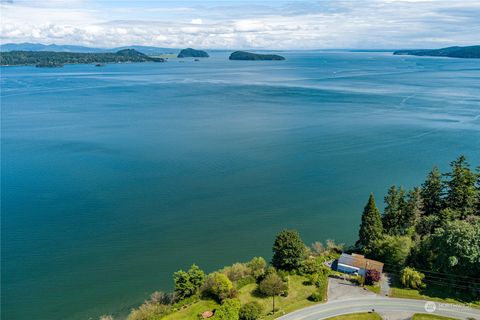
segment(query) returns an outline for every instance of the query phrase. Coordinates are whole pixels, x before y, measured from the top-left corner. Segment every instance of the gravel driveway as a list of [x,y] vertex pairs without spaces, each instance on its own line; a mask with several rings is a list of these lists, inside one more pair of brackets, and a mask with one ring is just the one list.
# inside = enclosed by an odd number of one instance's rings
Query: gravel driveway
[[347,280],[338,279],[334,278],[329,278],[328,295],[328,301],[342,300],[346,299],[368,297],[373,297],[377,296],[377,295],[368,290],[364,289],[364,288],[354,284]]

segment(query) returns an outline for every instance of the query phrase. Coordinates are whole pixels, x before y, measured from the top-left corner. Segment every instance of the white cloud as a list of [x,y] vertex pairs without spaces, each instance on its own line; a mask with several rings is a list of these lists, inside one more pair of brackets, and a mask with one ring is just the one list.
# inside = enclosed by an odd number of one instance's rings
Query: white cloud
[[442,46],[471,44],[479,40],[480,26],[477,21],[480,11],[480,1],[383,0],[279,2],[271,5],[240,4],[221,2],[200,4],[192,1],[189,6],[183,1],[178,6],[169,2],[140,2],[143,7],[134,2],[85,2],[88,0],[55,0],[33,1],[24,0],[11,3],[1,1],[1,42],[35,42],[65,44],[78,44],[101,47],[109,47],[132,44],[178,47],[193,46],[201,48],[263,48],[280,49],[359,48],[436,47]]

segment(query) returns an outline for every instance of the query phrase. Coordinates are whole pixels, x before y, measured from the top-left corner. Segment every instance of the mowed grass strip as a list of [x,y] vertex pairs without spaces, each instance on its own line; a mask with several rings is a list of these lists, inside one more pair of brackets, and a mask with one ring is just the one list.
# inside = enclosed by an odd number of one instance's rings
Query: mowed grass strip
[[239,290],[238,298],[241,302],[242,305],[252,301],[258,301],[263,307],[265,317],[261,319],[274,319],[279,316],[301,308],[316,304],[317,303],[307,300],[310,295],[318,290],[314,285],[304,285],[308,278],[298,275],[291,275],[289,278],[289,291],[287,297],[275,297],[275,307],[276,311],[274,316],[270,314],[272,310],[272,297],[260,297],[256,292],[257,285],[255,283],[246,285]]
[[455,318],[445,317],[436,315],[428,314],[415,314],[412,319],[413,320],[458,320]]
[[343,315],[338,316],[329,318],[326,320],[382,320],[382,318],[379,314],[372,312],[370,312],[365,313],[355,313]]

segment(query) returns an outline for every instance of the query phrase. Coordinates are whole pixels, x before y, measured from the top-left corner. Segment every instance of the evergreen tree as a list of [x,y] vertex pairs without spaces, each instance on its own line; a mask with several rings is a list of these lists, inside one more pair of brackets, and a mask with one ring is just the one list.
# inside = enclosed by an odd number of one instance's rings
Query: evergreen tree
[[425,215],[434,215],[438,216],[443,207],[443,201],[442,197],[444,192],[441,174],[437,167],[434,167],[428,175],[426,181],[422,185],[421,194],[423,201]]
[[403,216],[406,208],[405,195],[405,191],[401,186],[398,190],[396,186],[391,186],[387,194],[384,199],[386,207],[382,219],[383,226],[385,233],[392,235],[400,235],[403,228],[404,222]]
[[447,173],[446,175],[448,179],[446,185],[448,189],[447,193],[446,202],[447,207],[458,212],[461,218],[465,218],[469,215],[473,214],[476,210],[477,193],[476,186],[477,175],[470,169],[465,157],[462,155],[456,160],[451,163],[451,172]]
[[476,212],[475,214],[479,216],[480,216],[480,166],[478,166],[477,169],[477,184],[476,191],[477,195]]
[[423,200],[421,196],[421,192],[420,188],[416,187],[408,193],[407,198],[407,203],[406,208],[404,211],[404,229],[415,227],[420,220],[424,213]]
[[278,234],[276,238],[272,249],[274,253],[272,260],[272,265],[277,269],[289,271],[293,270],[297,270],[302,264],[306,257],[307,249],[304,243],[299,234],[297,230],[283,230]]
[[381,218],[380,213],[376,205],[373,193],[371,193],[368,202],[365,207],[362,215],[360,228],[359,233],[359,238],[356,244],[362,249],[367,248],[371,245],[372,242],[380,238],[381,238],[383,230]]

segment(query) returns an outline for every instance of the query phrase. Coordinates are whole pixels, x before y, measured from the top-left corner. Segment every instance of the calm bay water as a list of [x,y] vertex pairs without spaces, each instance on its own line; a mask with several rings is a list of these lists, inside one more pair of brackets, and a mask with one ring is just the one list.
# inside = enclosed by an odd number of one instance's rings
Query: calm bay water
[[274,235],[282,228],[298,228],[307,243],[330,238],[347,243],[355,241],[362,208],[370,192],[374,192],[379,203],[389,185],[397,183],[409,187],[420,183],[434,163],[446,170],[449,162],[463,152],[473,164],[480,164],[480,62],[473,60],[392,56],[388,53],[342,53],[286,52],[287,61],[280,62],[228,61],[226,52],[201,61],[112,65],[99,68],[89,65],[73,65],[58,69],[41,69],[30,67],[6,67],[1,69],[1,126],[2,142],[1,179],[2,319],[95,319],[103,313],[124,314],[156,289],[171,290],[171,273],[194,263],[209,271],[259,255],[269,258]]

